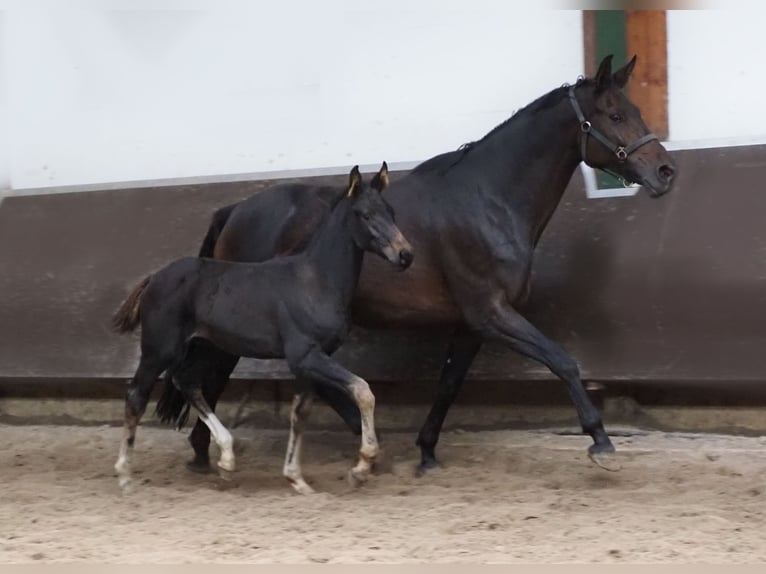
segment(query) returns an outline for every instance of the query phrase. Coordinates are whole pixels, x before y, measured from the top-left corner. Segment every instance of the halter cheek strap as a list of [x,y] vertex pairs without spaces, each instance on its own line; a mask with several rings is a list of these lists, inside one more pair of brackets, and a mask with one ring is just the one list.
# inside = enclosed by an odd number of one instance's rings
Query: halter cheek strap
[[[622,146],[615,143],[595,128],[592,125],[585,117],[575,95],[575,86],[569,86],[568,96],[575,112],[580,123],[581,137],[581,153],[582,161],[587,162],[587,141],[589,135],[597,140],[614,153],[620,163],[624,162],[628,156],[642,146],[651,141],[658,140],[657,136],[650,132],[634,141],[626,146]],[[624,177],[613,173],[609,170],[603,169],[601,170],[623,179]]]

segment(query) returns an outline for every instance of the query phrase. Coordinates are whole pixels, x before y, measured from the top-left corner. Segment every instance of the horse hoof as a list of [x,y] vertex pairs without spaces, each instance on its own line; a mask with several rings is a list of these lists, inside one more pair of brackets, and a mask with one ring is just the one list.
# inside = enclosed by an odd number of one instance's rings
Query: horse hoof
[[352,488],[357,488],[364,484],[367,480],[369,476],[369,470],[359,470],[352,468],[347,475],[348,482]]
[[304,480],[300,479],[294,480],[288,479],[292,487],[298,494],[305,495],[310,495],[315,493],[314,489],[307,484]]
[[228,457],[224,458],[222,457],[217,464],[219,470],[230,472],[234,472],[236,465],[234,457]]
[[208,474],[212,472],[210,464],[208,460],[203,461],[195,459],[187,462],[185,467],[190,471],[199,474]]
[[589,452],[588,455],[591,461],[603,469],[612,472],[616,472],[622,469],[621,465],[617,459],[614,451],[610,452]]
[[220,467],[218,469],[218,475],[221,480],[227,483],[231,483],[235,477],[233,472]]
[[118,483],[120,488],[124,494],[129,494],[132,490],[132,485],[133,487],[132,481],[130,476],[120,476],[118,479]]
[[428,459],[422,461],[416,468],[415,474],[417,478],[423,477],[428,474],[432,471],[441,467],[440,463],[435,459]]

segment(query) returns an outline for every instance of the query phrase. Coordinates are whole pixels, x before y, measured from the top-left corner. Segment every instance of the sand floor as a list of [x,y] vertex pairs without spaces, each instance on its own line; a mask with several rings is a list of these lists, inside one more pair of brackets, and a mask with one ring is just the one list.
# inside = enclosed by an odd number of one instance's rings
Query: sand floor
[[318,493],[310,497],[295,494],[280,475],[287,433],[249,428],[236,429],[238,468],[233,482],[188,472],[184,464],[190,452],[183,432],[148,426],[139,427],[134,463],[136,487],[127,496],[120,491],[113,471],[121,430],[112,426],[0,426],[0,562],[90,561],[95,562],[389,562],[766,562],[766,439],[715,435],[677,434],[638,431],[614,438],[623,468],[614,474],[592,465],[584,454],[590,438],[543,431],[444,432],[438,451],[445,467],[423,478],[413,476],[418,454],[412,433],[384,433],[387,465],[361,488],[351,489],[344,476],[354,461],[358,439],[342,432],[307,431],[304,472]]

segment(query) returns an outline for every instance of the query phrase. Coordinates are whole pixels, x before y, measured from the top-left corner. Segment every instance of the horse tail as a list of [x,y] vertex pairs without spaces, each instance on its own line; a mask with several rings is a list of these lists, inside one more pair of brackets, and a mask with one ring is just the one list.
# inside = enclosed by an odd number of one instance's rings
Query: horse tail
[[232,204],[227,206],[220,208],[214,212],[209,226],[200,248],[198,257],[202,257],[213,258],[216,243],[231,214],[238,204]]
[[112,327],[118,333],[122,334],[134,331],[140,321],[140,305],[142,296],[149,282],[151,276],[147,276],[136,286],[113,316],[112,319]]
[[185,399],[183,395],[175,386],[172,379],[172,373],[166,372],[164,379],[164,387],[161,395],[156,405],[155,414],[162,423],[173,424],[177,430],[181,430],[186,423],[190,413],[190,405]]

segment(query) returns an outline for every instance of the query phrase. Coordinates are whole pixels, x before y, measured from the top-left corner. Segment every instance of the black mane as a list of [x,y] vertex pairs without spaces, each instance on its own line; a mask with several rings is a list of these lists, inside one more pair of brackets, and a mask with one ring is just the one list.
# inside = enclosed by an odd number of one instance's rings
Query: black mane
[[[479,140],[464,143],[456,150],[440,154],[424,161],[413,169],[413,173],[435,172],[443,174],[462,160],[470,151],[518,118],[536,114],[556,106],[567,96],[569,85],[565,84],[562,86],[554,89],[536,99],[526,106],[513,113],[510,117],[499,124],[487,133]],[[592,80],[580,77],[577,81],[576,86],[591,84]]]

